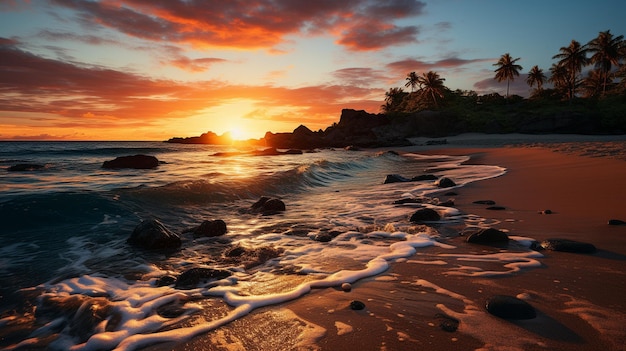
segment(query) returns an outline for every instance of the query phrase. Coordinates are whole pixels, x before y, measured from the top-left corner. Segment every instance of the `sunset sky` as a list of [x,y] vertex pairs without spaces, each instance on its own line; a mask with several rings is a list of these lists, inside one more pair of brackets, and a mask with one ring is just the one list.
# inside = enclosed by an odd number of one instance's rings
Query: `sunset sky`
[[410,0],[114,0],[92,1],[68,0],[0,0],[0,139],[119,140],[157,140],[198,135],[209,130],[219,134],[230,131],[239,138],[261,138],[267,131],[280,132],[291,131],[302,123],[314,131],[338,121],[343,107],[379,112],[386,91],[392,87],[404,87],[407,72],[438,71],[448,88],[474,90],[479,93],[506,92],[506,82],[495,82],[493,64],[506,52],[521,58],[522,74],[511,86],[511,93],[528,96],[525,75],[534,64],[548,72],[553,56],[574,38],[583,44],[608,29],[615,35],[626,35],[626,0],[569,1],[447,0],[420,1]]

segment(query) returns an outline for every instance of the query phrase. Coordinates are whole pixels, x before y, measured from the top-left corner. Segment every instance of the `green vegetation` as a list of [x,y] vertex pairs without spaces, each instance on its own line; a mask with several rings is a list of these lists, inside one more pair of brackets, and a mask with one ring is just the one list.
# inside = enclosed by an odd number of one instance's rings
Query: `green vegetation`
[[407,75],[405,87],[411,88],[411,92],[406,92],[401,88],[390,88],[385,95],[385,102],[381,107],[382,112],[392,119],[402,120],[422,111],[436,111],[441,117],[454,122],[456,126],[465,130],[505,132],[517,132],[520,127],[548,119],[556,126],[566,123],[580,124],[575,130],[584,130],[584,124],[592,121],[595,126],[601,126],[601,132],[626,133],[626,42],[622,35],[615,36],[609,30],[599,33],[597,37],[584,45],[575,40],[563,47],[552,58],[557,61],[549,68],[549,77],[536,64],[528,71],[525,81],[533,90],[529,98],[523,98],[517,95],[509,95],[509,83],[519,76],[523,67],[516,63],[521,58],[514,58],[508,53],[501,56],[496,65],[494,80],[507,82],[506,97],[496,93],[480,95],[473,91],[458,90],[452,91],[444,85],[445,79],[432,71],[420,75],[412,72]]

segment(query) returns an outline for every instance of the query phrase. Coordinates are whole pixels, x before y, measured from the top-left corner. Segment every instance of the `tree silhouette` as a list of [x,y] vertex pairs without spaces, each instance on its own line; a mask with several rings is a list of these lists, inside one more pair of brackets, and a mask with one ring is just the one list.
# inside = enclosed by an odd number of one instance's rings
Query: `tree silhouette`
[[427,101],[429,97],[430,98],[435,107],[438,108],[438,98],[443,98],[446,88],[444,84],[445,79],[440,77],[439,74],[433,71],[428,72],[423,74],[419,77],[420,93],[420,97]]
[[537,91],[540,92],[543,88],[543,84],[544,82],[547,78],[542,69],[541,69],[536,65],[534,66],[533,66],[529,72],[526,81],[526,83],[532,88],[536,83],[537,87]]
[[514,80],[515,76],[519,76],[519,72],[523,67],[515,63],[521,58],[513,59],[508,52],[507,54],[502,55],[498,62],[493,65],[499,67],[495,70],[496,74],[494,78],[499,82],[506,80],[507,82],[507,90],[506,97],[509,98],[509,89],[510,81]]
[[568,73],[568,81],[567,83],[569,92],[568,93],[570,100],[575,97],[576,87],[580,84],[578,76],[582,69],[589,61],[589,60],[586,56],[588,50],[586,46],[581,45],[578,41],[572,40],[569,46],[560,48],[560,53],[551,57],[554,59],[559,59],[558,64],[566,69]]
[[419,78],[417,74],[415,72],[411,72],[409,73],[408,73],[406,78],[407,82],[405,85],[406,88],[410,87],[412,92],[414,91],[416,86],[418,86],[419,82]]
[[620,60],[624,58],[624,38],[622,34],[614,38],[608,29],[607,31],[599,33],[598,37],[592,40],[587,44],[589,53],[592,53],[590,60],[600,72],[602,80],[602,95],[606,94],[606,86],[608,82],[610,73],[613,66],[619,66]]

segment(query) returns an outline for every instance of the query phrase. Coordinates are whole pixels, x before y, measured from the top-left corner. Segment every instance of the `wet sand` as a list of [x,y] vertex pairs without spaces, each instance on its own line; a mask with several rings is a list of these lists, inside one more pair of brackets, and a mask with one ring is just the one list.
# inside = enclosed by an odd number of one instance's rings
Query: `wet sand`
[[[350,293],[330,289],[313,293],[286,306],[302,317],[325,328],[327,333],[318,343],[322,350],[354,349],[377,350],[625,350],[626,344],[626,226],[608,226],[607,221],[612,218],[626,219],[626,162],[612,157],[592,157],[554,151],[548,148],[534,147],[429,150],[419,152],[434,154],[472,155],[472,162],[507,167],[507,173],[500,177],[471,184],[455,191],[455,206],[465,213],[493,219],[492,227],[508,231],[510,235],[531,237],[539,241],[548,238],[566,238],[594,244],[599,251],[591,255],[548,251],[543,251],[542,266],[498,278],[455,276],[446,274],[449,266],[423,263],[436,261],[438,255],[449,251],[437,248],[422,250],[407,262],[395,264],[384,275],[356,284]],[[487,314],[484,308],[486,298],[495,294],[522,295],[539,312],[536,319],[524,321],[508,321]],[[449,315],[461,321],[456,332],[445,331],[440,328],[442,305],[453,310]],[[473,201],[489,199],[506,208],[502,211],[486,210],[488,206],[473,204]],[[346,307],[353,298],[366,303],[366,312],[355,312]],[[336,321],[350,325],[353,331],[339,336]],[[420,278],[448,291],[440,293],[418,283]],[[477,246],[473,251],[488,253],[498,250]],[[461,237],[447,242],[467,248]],[[458,299],[465,299],[470,308],[461,306]],[[549,208],[554,214],[539,214]]]
[[[473,156],[470,162],[507,167],[507,173],[500,177],[471,184],[456,190],[457,196],[439,196],[442,200],[453,198],[456,206],[465,214],[491,219],[490,226],[507,231],[510,235],[530,237],[540,241],[547,238],[566,238],[594,244],[598,250],[595,254],[582,254],[542,251],[541,266],[498,277],[471,277],[450,274],[451,269],[468,263],[453,258],[455,253],[494,254],[500,250],[487,246],[468,244],[454,232],[464,228],[460,223],[456,228],[440,228],[448,238],[444,241],[457,249],[434,247],[421,249],[411,258],[392,264],[389,270],[379,276],[354,283],[349,293],[338,288],[318,289],[292,302],[261,309],[218,330],[177,345],[156,345],[150,350],[268,350],[620,350],[626,350],[626,226],[608,226],[607,221],[613,218],[626,220],[626,162],[619,158],[582,156],[580,150],[554,152],[548,144],[522,147],[455,148],[414,150],[421,153]],[[487,297],[502,294],[522,297],[536,309],[538,318],[522,321],[505,320],[488,314],[484,308]],[[485,205],[477,205],[472,201],[491,199],[506,209],[499,211],[487,210]],[[364,301],[365,309],[358,311],[349,308],[352,300]],[[452,331],[443,330],[442,325],[456,327],[456,321],[459,329]],[[539,214],[548,208],[553,214]],[[501,265],[494,265],[493,270],[502,269]],[[480,263],[489,270],[489,263]],[[438,255],[447,255],[445,261]]]

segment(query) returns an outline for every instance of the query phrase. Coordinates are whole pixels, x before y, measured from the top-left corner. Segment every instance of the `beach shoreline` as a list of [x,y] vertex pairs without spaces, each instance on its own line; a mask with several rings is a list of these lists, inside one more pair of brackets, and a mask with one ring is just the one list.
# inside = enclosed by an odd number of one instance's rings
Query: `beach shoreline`
[[[357,284],[351,293],[323,292],[305,297],[287,306],[301,316],[326,328],[328,335],[318,342],[322,350],[340,349],[348,346],[363,349],[396,350],[405,347],[432,350],[464,349],[497,350],[501,349],[540,350],[622,350],[626,344],[626,333],[623,329],[626,313],[623,295],[626,290],[624,263],[626,259],[626,226],[608,226],[608,219],[626,217],[620,200],[626,198],[626,186],[620,181],[626,178],[626,164],[618,159],[567,154],[543,147],[511,147],[419,150],[425,154],[471,155],[471,163],[504,166],[508,172],[503,176],[469,184],[457,190],[455,205],[461,212],[495,220],[492,227],[507,231],[509,235],[530,237],[539,241],[550,238],[565,238],[594,244],[599,251],[591,255],[548,251],[543,251],[542,266],[502,278],[484,277],[458,277],[447,275],[444,267],[433,264],[415,264],[410,262],[419,256],[432,258],[442,250],[433,249],[420,252],[406,262],[395,263],[386,274]],[[446,306],[446,302],[433,298],[432,293],[445,300],[447,294],[458,294],[484,313],[484,302],[491,295],[522,295],[538,312],[538,318],[528,321],[510,321],[491,316],[492,325],[464,325],[463,317],[471,314],[466,311],[455,314],[461,321],[457,332],[452,333],[437,329],[438,306]],[[339,314],[310,318],[319,300],[342,301],[344,306],[352,297],[368,300],[369,315],[360,315],[344,308]],[[350,321],[355,334],[350,338],[334,335],[338,330],[331,321]],[[490,199],[504,206],[505,210],[493,211],[472,201]],[[444,293],[437,293],[415,282],[426,281],[444,289]],[[460,238],[449,241],[453,245],[468,245]],[[433,300],[428,308],[420,298]],[[387,329],[378,332],[381,322]],[[539,213],[551,209],[552,214]],[[411,304],[422,305],[412,309]],[[477,251],[490,249],[477,247]]]
[[[445,190],[437,195],[442,200],[453,199],[456,207],[465,215],[484,218],[491,227],[505,231],[511,236],[529,237],[539,241],[549,238],[566,238],[594,244],[598,250],[593,254],[541,251],[540,265],[500,276],[467,276],[450,274],[451,266],[466,264],[460,254],[456,263],[449,263],[458,252],[471,252],[475,255],[497,255],[501,250],[493,247],[466,243],[464,237],[449,232],[443,242],[459,250],[434,246],[420,249],[414,256],[392,263],[385,273],[353,283],[350,291],[342,291],[341,287],[316,289],[293,301],[261,308],[219,330],[199,336],[181,344],[154,345],[148,350],[220,350],[225,348],[239,350],[262,349],[272,344],[277,349],[318,350],[358,349],[363,350],[595,350],[623,350],[626,343],[626,304],[622,301],[626,287],[626,226],[611,226],[606,223],[611,218],[626,219],[620,199],[626,198],[626,188],[621,181],[626,178],[626,163],[613,155],[582,156],[586,151],[565,153],[557,149],[534,145],[450,148],[418,147],[402,151],[434,155],[468,155],[470,163],[501,166],[507,169],[504,175],[453,189],[456,195],[444,196]],[[487,314],[485,301],[495,294],[521,297],[535,308],[538,317],[530,320],[507,320]],[[495,212],[473,201],[492,199],[506,209]],[[350,303],[357,300],[366,304],[363,310],[351,310]],[[447,226],[447,230],[462,230],[465,225]],[[549,208],[553,214],[541,214]],[[446,255],[445,262],[437,258]],[[454,328],[448,329],[451,320]]]

